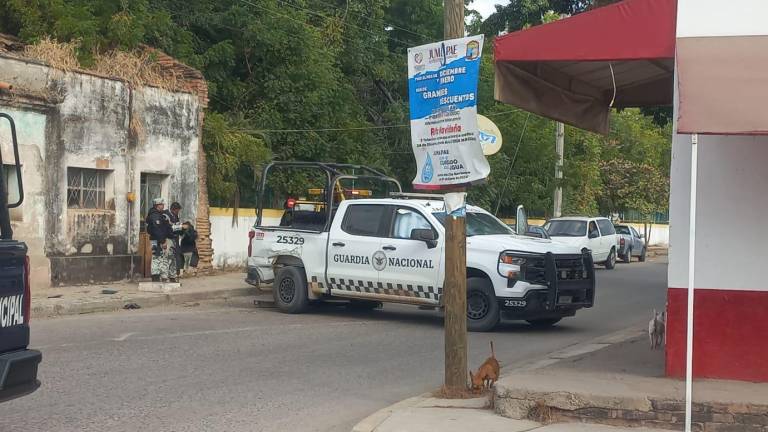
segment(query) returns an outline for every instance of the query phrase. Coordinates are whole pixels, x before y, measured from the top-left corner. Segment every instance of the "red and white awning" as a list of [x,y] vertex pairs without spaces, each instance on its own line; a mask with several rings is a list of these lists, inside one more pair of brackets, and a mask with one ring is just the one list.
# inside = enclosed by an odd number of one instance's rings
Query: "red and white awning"
[[496,78],[495,96],[497,100],[517,106],[540,115],[595,132],[607,133],[610,107],[633,107],[671,105],[673,98],[673,75],[675,50],[676,0],[626,0],[619,3],[600,8],[565,19],[498,37],[494,43]]
[[768,0],[737,0],[732,7],[723,8],[718,0],[626,0],[558,21],[497,37],[494,43],[496,75],[495,96],[498,100],[577,127],[607,134],[610,106],[615,108],[672,105],[675,67],[678,81],[678,132],[709,134],[768,134],[768,110],[763,107],[768,97],[768,29],[763,19],[768,15]]

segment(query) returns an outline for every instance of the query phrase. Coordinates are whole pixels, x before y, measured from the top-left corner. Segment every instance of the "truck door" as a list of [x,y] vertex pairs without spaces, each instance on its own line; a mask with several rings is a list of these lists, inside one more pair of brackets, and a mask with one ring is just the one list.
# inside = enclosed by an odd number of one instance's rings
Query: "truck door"
[[381,242],[391,224],[392,209],[389,205],[349,203],[341,221],[335,220],[331,229],[327,253],[327,260],[326,279],[332,295],[360,297],[367,297],[366,294],[374,294],[379,282],[379,275],[378,264],[374,265],[377,254],[380,250]]
[[600,241],[605,258],[607,258],[612,248],[617,246],[616,242],[617,242],[616,232],[614,227],[612,223],[607,219],[597,219],[597,224],[600,230]]
[[[438,237],[438,232],[421,212],[417,209],[398,205],[394,213],[391,230],[381,244],[381,250],[378,254],[383,260],[377,260],[376,264],[380,267],[379,277],[386,290],[386,295],[415,298],[414,303],[437,304],[439,299],[439,289],[438,285],[444,240]],[[419,239],[419,230],[431,230],[434,240],[427,240]]]
[[597,224],[595,220],[591,220],[588,222],[587,233],[588,239],[587,243],[589,248],[592,252],[593,257],[596,262],[604,261],[606,258],[608,253],[605,249],[603,244],[603,240],[601,239]]

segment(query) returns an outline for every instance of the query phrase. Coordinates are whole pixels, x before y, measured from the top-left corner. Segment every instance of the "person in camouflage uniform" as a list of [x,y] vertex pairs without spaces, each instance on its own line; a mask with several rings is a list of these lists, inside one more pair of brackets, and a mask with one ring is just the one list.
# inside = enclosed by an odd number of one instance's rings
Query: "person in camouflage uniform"
[[158,242],[159,253],[154,254],[151,263],[151,272],[154,279],[155,275],[161,282],[171,281],[175,281],[177,276],[177,272],[176,257],[172,247],[169,246],[169,242],[165,240]]
[[164,211],[165,205],[165,201],[161,198],[156,198],[153,202],[153,207],[150,209],[146,218],[146,226],[152,246],[152,253],[151,270],[152,280],[156,282],[168,280],[172,282],[176,282],[178,277],[175,250],[166,240],[173,238],[173,229],[168,216]]

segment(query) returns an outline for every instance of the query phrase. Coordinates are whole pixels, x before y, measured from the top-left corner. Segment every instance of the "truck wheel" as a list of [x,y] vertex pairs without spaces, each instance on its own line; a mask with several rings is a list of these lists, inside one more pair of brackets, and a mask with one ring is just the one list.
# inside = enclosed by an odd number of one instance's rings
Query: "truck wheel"
[[632,254],[632,250],[633,249],[629,248],[625,255],[624,254],[621,258],[623,262],[627,263],[631,262]]
[[487,279],[483,278],[472,277],[467,279],[467,327],[469,331],[478,332],[485,332],[493,330],[500,321],[500,309],[491,284]]
[[302,268],[291,266],[287,266],[280,269],[276,275],[273,286],[273,296],[277,307],[281,312],[293,314],[301,313],[307,310],[309,303],[306,276]]
[[615,248],[612,248],[609,254],[607,259],[604,264],[605,268],[611,270],[609,269],[614,269],[616,262],[616,252]]
[[646,258],[646,247],[643,247],[641,254],[638,259],[640,263],[641,262],[645,262]]
[[530,325],[537,328],[546,328],[551,327],[561,321],[561,318],[551,318],[549,319],[542,319],[526,320]]

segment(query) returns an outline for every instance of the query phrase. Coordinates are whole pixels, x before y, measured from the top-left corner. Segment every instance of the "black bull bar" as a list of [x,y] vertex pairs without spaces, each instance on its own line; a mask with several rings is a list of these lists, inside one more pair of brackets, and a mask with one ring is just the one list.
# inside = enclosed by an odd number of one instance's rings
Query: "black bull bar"
[[[545,286],[547,290],[547,296],[544,306],[546,310],[554,310],[565,307],[572,308],[580,307],[589,308],[594,305],[595,291],[595,277],[594,264],[591,251],[585,248],[580,254],[556,254],[549,252],[541,254],[515,250],[506,250],[501,253],[499,263],[503,255],[524,259],[524,263],[520,267],[520,272],[516,279],[532,284]],[[560,301],[565,298],[569,301]]]

